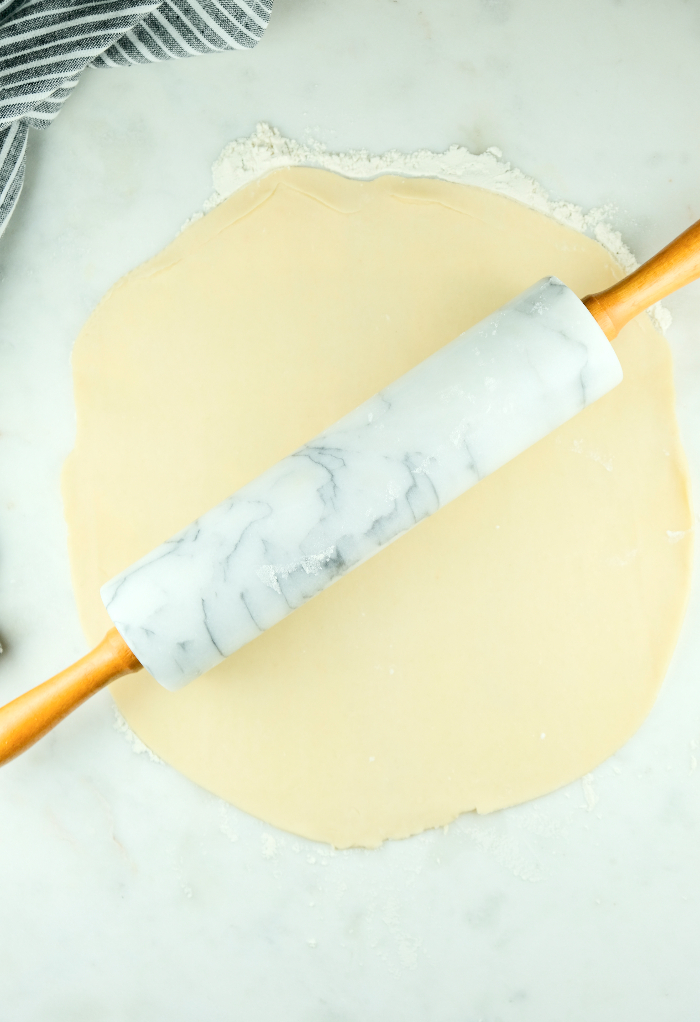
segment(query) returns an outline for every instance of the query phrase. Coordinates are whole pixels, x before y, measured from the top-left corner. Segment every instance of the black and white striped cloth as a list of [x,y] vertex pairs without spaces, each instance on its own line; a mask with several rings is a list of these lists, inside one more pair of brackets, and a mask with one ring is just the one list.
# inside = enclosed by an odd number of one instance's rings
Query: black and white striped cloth
[[270,17],[273,0],[0,0],[0,235],[19,197],[24,177],[25,155],[29,128],[43,129],[49,126],[76,85],[85,67],[105,68],[179,58],[215,51],[253,48],[262,36]]

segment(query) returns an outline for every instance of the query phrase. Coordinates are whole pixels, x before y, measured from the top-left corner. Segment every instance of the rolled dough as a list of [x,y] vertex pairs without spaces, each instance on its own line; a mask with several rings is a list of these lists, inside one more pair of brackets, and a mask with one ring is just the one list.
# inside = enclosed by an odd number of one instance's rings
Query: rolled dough
[[[687,472],[676,426],[670,355],[666,342],[642,315],[614,342],[626,376],[620,387],[181,692],[168,693],[143,672],[112,684],[112,693],[127,722],[149,747],[192,780],[249,812],[288,831],[341,846],[371,846],[448,822],[464,811],[488,812],[533,798],[589,772],[634,733],[653,703],[674,647],[689,589],[692,539]],[[430,179],[354,181],[323,171],[297,168],[275,172],[241,190],[185,231],[163,252],[117,284],[93,313],[76,343],[73,359],[78,431],[63,477],[75,592],[87,637],[96,643],[110,624],[98,595],[102,583],[540,277],[555,273],[580,295],[608,286],[623,273],[598,243],[508,198],[479,189]]]

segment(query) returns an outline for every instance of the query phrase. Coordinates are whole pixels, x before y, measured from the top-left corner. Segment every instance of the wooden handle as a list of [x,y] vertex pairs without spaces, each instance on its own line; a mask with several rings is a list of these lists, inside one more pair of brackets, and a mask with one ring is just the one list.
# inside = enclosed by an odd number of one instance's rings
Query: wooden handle
[[657,254],[631,274],[608,289],[584,298],[583,302],[611,341],[622,328],[638,314],[673,292],[700,277],[700,219]]
[[139,670],[141,665],[115,628],[111,628],[96,648],[70,667],[6,705],[0,709],[0,765],[9,761],[31,746],[90,696],[116,678]]

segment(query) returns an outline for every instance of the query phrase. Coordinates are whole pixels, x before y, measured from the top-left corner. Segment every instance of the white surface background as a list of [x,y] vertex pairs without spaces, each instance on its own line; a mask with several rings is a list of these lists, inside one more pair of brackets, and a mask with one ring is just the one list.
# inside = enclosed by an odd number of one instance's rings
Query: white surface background
[[[465,816],[447,829],[371,851],[337,852],[285,835],[231,808],[133,749],[115,727],[110,697],[104,692],[0,775],[0,1022],[179,1022],[236,1020],[302,1022],[620,1022],[687,1022],[700,1014],[700,663],[700,593],[696,587],[674,662],[651,717],[627,746],[586,780],[529,805],[487,817]],[[320,139],[334,148],[444,148],[455,141],[477,152],[493,145],[557,196],[588,207],[611,202],[611,218],[640,259],[647,257],[700,216],[700,6],[681,0],[432,0],[276,0],[270,29],[257,50],[121,70],[88,71],[52,128],[32,135],[25,191],[0,248],[0,630],[6,651],[0,662],[0,701],[6,701],[85,653],[70,584],[58,475],[74,434],[69,352],[81,325],[104,291],[128,269],[157,252],[211,192],[209,167],[225,143],[267,120],[291,137]],[[679,415],[697,494],[700,490],[700,284],[670,299]]]

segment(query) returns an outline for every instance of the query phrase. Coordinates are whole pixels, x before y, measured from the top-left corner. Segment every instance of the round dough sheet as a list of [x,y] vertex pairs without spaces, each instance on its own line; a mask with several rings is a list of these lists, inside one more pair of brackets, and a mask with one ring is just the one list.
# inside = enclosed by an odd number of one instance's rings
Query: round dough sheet
[[[142,671],[111,686],[118,707],[137,735],[163,759],[215,794],[285,830],[340,846],[371,846],[448,822],[464,811],[488,812],[536,797],[587,773],[626,741],[647,715],[663,678],[678,634],[689,587],[692,538],[687,475],[675,419],[671,359],[666,341],[642,315],[614,342],[626,376],[621,386],[188,687],[172,695]],[[73,355],[78,428],[75,450],[65,465],[64,490],[75,590],[86,633],[96,643],[111,624],[98,595],[102,583],[545,274],[556,274],[580,295],[611,285],[623,273],[600,244],[512,200],[478,188],[432,180],[385,177],[363,183],[315,169],[278,170],[236,193],[113,288],[87,322]]]

